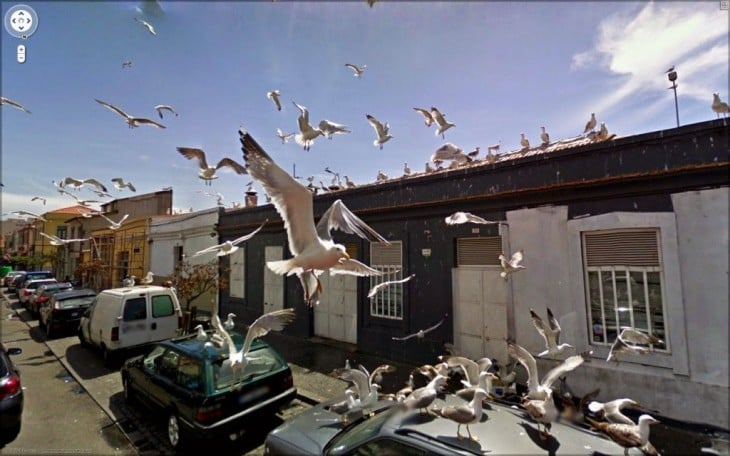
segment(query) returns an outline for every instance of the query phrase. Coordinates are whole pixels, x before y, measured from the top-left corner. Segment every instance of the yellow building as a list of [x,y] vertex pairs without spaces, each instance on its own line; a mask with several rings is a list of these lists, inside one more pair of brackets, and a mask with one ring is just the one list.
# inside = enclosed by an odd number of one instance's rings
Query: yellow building
[[76,238],[72,234],[66,221],[75,216],[92,210],[86,206],[77,205],[68,207],[62,208],[44,213],[42,217],[47,221],[43,221],[39,219],[34,221],[34,230],[33,243],[30,254],[36,256],[42,256],[48,259],[41,266],[45,268],[53,269],[57,276],[63,279],[64,268],[67,261],[68,253],[68,246],[55,246],[50,243],[50,239],[39,234],[42,233],[63,239]]
[[115,230],[108,228],[96,230],[91,232],[92,242],[91,249],[82,257],[82,261],[88,261],[92,258],[99,259],[106,267],[98,285],[101,289],[117,287],[121,286],[122,280],[133,275],[137,278],[137,282],[147,274],[149,266],[149,247],[148,238],[150,217],[144,217],[125,221],[119,229]]

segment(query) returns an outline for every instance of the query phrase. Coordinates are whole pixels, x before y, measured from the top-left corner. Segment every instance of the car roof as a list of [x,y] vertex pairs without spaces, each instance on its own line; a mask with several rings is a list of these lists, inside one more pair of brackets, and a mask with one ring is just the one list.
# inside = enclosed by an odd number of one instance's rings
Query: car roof
[[[195,358],[206,358],[215,359],[227,357],[228,349],[226,343],[221,347],[205,345],[205,341],[197,340],[197,334],[192,334],[181,337],[170,339],[161,342],[160,345],[174,347],[179,351]],[[239,350],[243,347],[244,335],[234,331],[228,331],[234,343]],[[260,339],[255,339],[251,346],[251,350],[268,347],[267,343]],[[207,334],[212,335],[214,331],[208,331]]]
[[58,301],[59,300],[74,298],[76,297],[93,296],[95,297],[97,294],[94,290],[88,289],[74,289],[72,290],[61,291],[54,294],[54,299]]
[[43,282],[50,283],[58,283],[58,281],[54,278],[39,278],[37,279],[32,279],[26,280],[26,284],[35,283],[45,283]]
[[43,288],[45,290],[55,289],[62,288],[70,288],[73,286],[71,283],[65,282],[53,282],[49,281],[47,284],[43,284],[38,287],[39,289]]
[[115,288],[103,290],[100,294],[119,296],[123,296],[136,293],[153,291],[172,290],[169,288],[157,285],[136,285],[132,287]]

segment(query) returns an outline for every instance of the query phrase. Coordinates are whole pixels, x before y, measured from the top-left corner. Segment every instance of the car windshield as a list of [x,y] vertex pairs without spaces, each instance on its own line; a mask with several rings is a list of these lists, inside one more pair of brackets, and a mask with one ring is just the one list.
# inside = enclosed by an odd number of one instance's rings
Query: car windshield
[[276,370],[282,367],[283,365],[279,358],[267,347],[263,347],[248,354],[248,363],[242,373],[235,378],[227,356],[218,359],[213,362],[213,373],[215,381],[215,390],[219,391],[228,389],[237,382],[250,380],[254,376],[265,374]]
[[90,305],[94,300],[95,296],[82,296],[78,297],[75,297],[56,301],[61,309],[78,308],[76,307],[86,306]]
[[397,407],[391,407],[380,410],[373,418],[363,418],[363,421],[346,428],[331,440],[326,449],[325,453],[336,452],[340,453],[345,450],[354,448],[360,445],[367,440],[378,434],[384,423],[388,420],[391,415],[397,411]]

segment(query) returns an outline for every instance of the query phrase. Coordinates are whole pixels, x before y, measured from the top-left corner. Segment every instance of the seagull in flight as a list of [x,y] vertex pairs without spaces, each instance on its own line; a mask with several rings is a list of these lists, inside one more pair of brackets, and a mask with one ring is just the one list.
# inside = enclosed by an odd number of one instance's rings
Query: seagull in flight
[[133,61],[130,60],[122,62],[122,68],[131,68],[132,66],[132,62]]
[[345,64],[345,66],[353,70],[354,74],[353,76],[359,78],[364,72],[367,67],[367,65],[358,66],[358,65],[357,65],[349,63]]
[[249,173],[253,179],[259,183],[270,197],[277,211],[282,218],[287,232],[289,249],[293,257],[286,260],[267,262],[267,266],[274,272],[281,275],[297,274],[304,288],[305,301],[312,303],[312,296],[323,289],[317,276],[323,271],[329,270],[331,274],[346,274],[358,276],[384,275],[383,273],[349,257],[344,245],[333,242],[331,230],[337,229],[350,234],[354,234],[373,242],[383,242],[389,246],[389,242],[349,210],[340,199],[336,200],[324,213],[317,224],[314,223],[313,196],[309,189],[293,178],[272,160],[247,132],[242,129],[239,132],[243,152]]
[[31,198],[31,202],[35,201],[37,200],[42,202],[44,206],[45,204],[46,206],[46,198],[41,197],[37,196],[35,196]]
[[0,105],[8,105],[14,107],[23,111],[30,114],[30,111],[24,107],[24,106],[17,102],[12,100],[5,97],[0,97]]
[[292,133],[285,133],[279,128],[277,128],[277,137],[281,140],[282,144],[285,144],[289,139],[295,135],[292,131]]
[[319,136],[324,135],[324,133],[318,128],[313,128],[309,121],[309,115],[308,110],[306,107],[293,102],[294,105],[299,109],[300,113],[298,120],[298,125],[300,133],[295,135],[295,141],[304,148],[305,151],[309,151],[314,140]]
[[543,337],[546,346],[546,350],[538,354],[539,357],[546,356],[553,356],[563,352],[565,350],[575,348],[571,345],[566,343],[560,344],[559,340],[561,329],[557,320],[549,308],[547,308],[548,321],[549,325],[546,326],[543,320],[531,308],[530,311],[532,321],[539,334]]
[[120,229],[122,224],[129,216],[129,214],[125,214],[119,221],[120,222],[115,222],[107,217],[103,214],[99,213],[100,216],[110,223],[110,224],[109,228],[112,230],[116,230]]
[[469,161],[469,157],[465,154],[461,148],[451,143],[446,143],[435,151],[430,158],[430,161],[435,163],[440,162],[447,160],[461,164],[467,163]]
[[101,203],[101,201],[95,200],[81,199],[76,196],[77,195],[70,194],[77,202],[80,206],[88,207],[93,204],[97,204]]
[[139,23],[144,27],[145,27],[150,34],[155,35],[156,35],[156,33],[154,27],[149,23],[143,20],[136,17],[135,16],[134,20]]
[[123,178],[119,177],[115,177],[110,180],[114,183],[115,188],[116,188],[120,191],[122,191],[125,187],[134,192],[136,192],[136,189],[131,182],[125,182]]
[[371,288],[368,293],[367,297],[371,299],[376,296],[379,291],[391,285],[400,284],[406,283],[416,276],[412,273],[411,275],[403,279],[383,282],[376,285]]
[[49,239],[51,245],[58,246],[64,245],[76,242],[81,242],[88,241],[90,238],[78,239],[62,239],[56,236],[47,234],[43,232],[39,232],[40,235],[45,237]]
[[47,222],[47,220],[40,215],[39,215],[29,212],[23,210],[19,210],[17,211],[13,211],[12,213],[17,215],[35,219]]
[[106,192],[107,188],[99,181],[93,178],[82,179],[78,179],[70,177],[66,177],[61,183],[61,187],[70,186],[77,190],[81,188],[86,185],[90,185],[95,187],[98,191]]
[[392,340],[400,341],[404,341],[415,337],[419,339],[424,339],[426,334],[436,329],[442,325],[445,322],[446,314],[440,321],[432,326],[425,329],[420,330],[415,333],[402,337],[392,337]]
[[509,260],[502,254],[499,255],[500,264],[503,270],[499,275],[507,281],[508,275],[522,269],[526,267],[520,264],[523,259],[523,250],[519,250],[513,254]]
[[280,98],[280,94],[279,90],[275,90],[267,92],[267,98],[271,100],[275,105],[278,111],[281,111],[282,107],[281,106]]
[[430,127],[434,122],[434,120],[432,116],[430,111],[427,110],[422,108],[418,108],[414,107],[413,109],[424,117],[424,123],[426,127]]
[[196,148],[178,147],[178,152],[188,159],[197,159],[199,164],[200,169],[198,175],[200,179],[204,180],[206,185],[211,186],[213,180],[218,178],[216,171],[223,167],[228,167],[235,171],[238,174],[246,174],[247,172],[246,168],[242,165],[227,157],[221,159],[216,166],[209,166],[207,162],[205,152],[201,149]]
[[259,227],[252,232],[237,238],[231,241],[226,241],[220,244],[209,247],[196,252],[190,257],[193,258],[209,253],[216,253],[220,257],[232,254],[239,249],[238,245],[250,239],[260,231],[267,222],[265,220]]
[[158,114],[161,120],[162,118],[163,120],[163,111],[167,111],[175,115],[176,116],[178,116],[178,113],[174,110],[173,106],[160,104],[155,106],[154,109]]
[[96,99],[93,100],[104,106],[123,117],[129,126],[129,128],[136,128],[141,124],[153,126],[159,128],[166,128],[165,126],[158,123],[152,120],[146,118],[136,117],[129,115],[119,108],[109,103]]
[[465,223],[486,224],[499,224],[505,222],[495,221],[490,221],[467,212],[456,212],[445,218],[445,222],[449,225],[461,224]]
[[324,135],[328,139],[332,139],[334,134],[342,134],[351,133],[351,131],[344,125],[332,122],[326,119],[320,121],[319,125],[319,129]]
[[389,133],[389,125],[386,121],[385,125],[384,125],[374,117],[368,114],[365,115],[367,119],[376,132],[377,138],[373,143],[374,146],[379,147],[382,151],[384,143],[393,138]]
[[435,133],[436,137],[437,136],[441,135],[443,140],[445,137],[444,132],[450,128],[456,125],[445,120],[445,116],[435,107],[431,107],[431,115],[435,123],[437,124],[438,128]]

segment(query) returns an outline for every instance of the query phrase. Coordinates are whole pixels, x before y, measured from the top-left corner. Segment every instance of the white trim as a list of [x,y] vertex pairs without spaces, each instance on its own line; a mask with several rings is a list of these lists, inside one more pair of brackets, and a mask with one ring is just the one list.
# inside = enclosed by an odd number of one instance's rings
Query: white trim
[[240,248],[229,256],[229,269],[230,267],[229,293],[230,297],[234,298],[245,299],[245,247],[238,247]]

